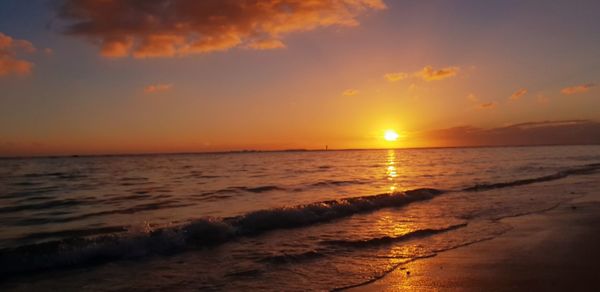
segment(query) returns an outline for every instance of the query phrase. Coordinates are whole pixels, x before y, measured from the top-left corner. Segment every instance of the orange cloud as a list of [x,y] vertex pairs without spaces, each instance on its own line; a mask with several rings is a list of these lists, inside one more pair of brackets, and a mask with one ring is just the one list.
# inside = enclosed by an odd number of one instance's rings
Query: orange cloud
[[528,90],[524,88],[522,88],[513,93],[509,98],[509,100],[513,101],[517,101],[518,100],[522,97],[528,93]]
[[451,67],[443,68],[438,70],[434,70],[432,66],[426,66],[420,71],[415,73],[415,76],[427,81],[441,80],[456,76],[461,68],[458,67]]
[[410,74],[403,72],[386,73],[383,77],[390,82],[395,82],[403,80],[409,78],[410,76],[428,81],[441,80],[456,76],[460,70],[460,68],[455,66],[443,68],[438,70],[434,70],[432,66],[426,66],[422,69],[412,74]]
[[274,39],[267,39],[265,40],[258,40],[251,43],[246,46],[249,48],[259,50],[267,50],[272,49],[285,48],[286,46],[285,45],[282,41]]
[[359,91],[356,89],[349,89],[345,90],[342,94],[342,95],[347,96],[353,96],[358,95]]
[[467,96],[467,99],[472,102],[479,102],[479,99],[478,98],[475,94],[471,93]]
[[158,93],[168,91],[172,89],[173,85],[171,84],[152,84],[154,85],[149,85],[144,88],[144,92],[148,94]]
[[589,91],[589,89],[596,86],[596,84],[592,83],[587,83],[589,84],[584,84],[568,87],[562,89],[561,92],[562,94],[566,95],[570,95],[584,93]]
[[384,75],[384,78],[390,82],[395,82],[403,80],[409,77],[410,76],[406,73],[402,72],[397,72],[395,73],[389,73]]
[[31,62],[17,58],[17,54],[21,52],[28,53],[34,53],[36,49],[31,42],[24,40],[17,40],[1,32],[0,33],[0,77],[11,75],[25,76],[31,74],[34,64]]
[[481,109],[492,109],[496,107],[497,103],[495,102],[489,102],[485,103],[479,104],[478,108]]
[[260,1],[250,0],[181,0],[177,1],[167,0],[142,1],[134,0],[65,0],[59,11],[59,16],[66,21],[66,33],[88,39],[100,47],[100,54],[106,57],[117,58],[131,56],[138,58],[169,57],[228,50],[237,47],[243,47],[253,49],[275,49],[285,47],[282,37],[292,32],[307,31],[321,27],[334,26],[358,26],[357,16],[369,11],[385,9],[384,0],[264,0]]
[[467,99],[474,105],[476,106],[476,109],[483,110],[487,110],[495,108],[497,106],[497,102],[482,102],[479,97],[472,93],[471,93],[467,95]]

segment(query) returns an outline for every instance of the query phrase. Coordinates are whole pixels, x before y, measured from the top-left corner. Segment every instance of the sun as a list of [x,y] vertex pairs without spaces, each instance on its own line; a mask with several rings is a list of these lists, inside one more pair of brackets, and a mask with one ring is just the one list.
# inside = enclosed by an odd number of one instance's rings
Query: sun
[[391,130],[386,130],[384,133],[384,139],[391,142],[395,141],[399,138],[399,134],[393,130],[389,129]]

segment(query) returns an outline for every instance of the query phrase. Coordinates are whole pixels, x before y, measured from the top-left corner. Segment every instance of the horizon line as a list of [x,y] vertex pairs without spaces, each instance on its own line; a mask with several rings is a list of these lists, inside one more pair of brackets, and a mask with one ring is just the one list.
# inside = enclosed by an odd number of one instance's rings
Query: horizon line
[[474,145],[450,146],[430,146],[418,147],[364,148],[300,148],[264,150],[254,149],[225,150],[221,151],[196,151],[174,152],[146,152],[116,153],[110,154],[106,153],[88,154],[68,154],[46,155],[48,154],[34,155],[0,156],[0,159],[19,159],[42,158],[78,158],[101,157],[139,156],[177,155],[201,155],[224,154],[237,154],[260,153],[278,153],[301,152],[317,152],[340,151],[358,151],[381,150],[422,150],[476,148],[504,148],[513,147],[515,148],[526,147],[585,146],[599,146],[600,143],[580,144],[570,144],[559,143],[555,144],[522,144]]

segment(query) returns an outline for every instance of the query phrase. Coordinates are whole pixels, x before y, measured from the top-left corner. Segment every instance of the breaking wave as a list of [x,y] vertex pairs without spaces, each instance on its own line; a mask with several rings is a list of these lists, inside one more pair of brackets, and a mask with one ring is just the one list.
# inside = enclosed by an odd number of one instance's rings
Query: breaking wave
[[364,247],[388,244],[403,241],[430,236],[455,230],[464,227],[468,226],[468,223],[462,223],[439,229],[423,229],[415,230],[399,236],[386,236],[373,238],[362,240],[331,240],[323,242],[324,244],[331,245],[349,247]]
[[[91,238],[75,237],[64,240],[47,242],[0,250],[0,277],[49,269],[96,264],[117,260],[137,258],[152,255],[169,254],[185,250],[219,244],[241,236],[251,236],[278,229],[294,228],[326,222],[364,212],[374,211],[382,208],[403,206],[415,201],[427,200],[444,192],[439,190],[425,188],[398,193],[340,199],[295,206],[256,211],[239,216],[221,219],[213,218],[201,219],[179,226],[163,228],[141,233],[104,235]],[[81,229],[78,234],[86,234]]]

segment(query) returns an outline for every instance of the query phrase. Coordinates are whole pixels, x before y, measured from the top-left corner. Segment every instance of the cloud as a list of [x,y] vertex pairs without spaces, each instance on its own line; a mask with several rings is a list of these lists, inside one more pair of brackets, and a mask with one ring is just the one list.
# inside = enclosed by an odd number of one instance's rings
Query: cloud
[[172,84],[152,84],[154,85],[149,85],[144,88],[144,92],[147,94],[152,94],[156,93],[165,92],[171,90],[173,86]]
[[517,101],[518,100],[522,97],[528,93],[528,90],[524,88],[521,88],[512,94],[509,98],[509,100],[513,101]]
[[415,73],[414,76],[421,78],[426,81],[430,81],[441,80],[453,77],[457,75],[460,69],[459,67],[449,67],[436,70],[431,66],[426,66],[420,71]]
[[589,84],[584,84],[568,87],[562,89],[561,92],[562,94],[566,95],[570,95],[584,93],[589,91],[589,89],[596,86],[596,84],[592,83],[587,83]]
[[431,66],[429,65],[418,71],[411,74],[404,72],[398,72],[388,73],[384,75],[384,78],[390,82],[395,82],[400,81],[406,79],[410,77],[421,79],[427,81],[432,81],[441,80],[453,77],[457,75],[461,68],[454,66],[448,67],[436,70]]
[[482,103],[478,105],[478,108],[481,109],[492,109],[496,107],[497,103],[495,102],[488,102],[486,103]]
[[384,75],[384,78],[390,82],[395,82],[403,80],[409,77],[409,74],[402,72],[398,72],[394,73],[388,73]]
[[170,57],[229,50],[236,47],[265,50],[286,47],[282,39],[288,33],[313,30],[320,27],[337,26],[351,27],[359,24],[357,18],[368,11],[386,9],[383,0],[259,0],[154,0],[150,1],[128,0],[63,0],[57,15],[66,22],[65,33],[87,39],[99,46],[101,55],[114,58],[130,56],[138,58]]
[[349,89],[345,90],[342,94],[344,96],[354,96],[359,94],[359,91],[356,89]]
[[248,45],[248,48],[259,50],[267,50],[272,49],[285,48],[286,46],[282,41],[275,39],[269,39],[265,40],[261,40],[253,42]]
[[467,99],[471,102],[477,103],[478,101],[479,103],[479,100],[477,96],[475,94],[471,93],[468,96],[467,94]]
[[566,120],[564,121],[553,121],[533,122],[510,125],[505,127],[499,127],[486,129],[469,126],[464,126],[426,131],[414,134],[413,139],[421,141],[428,144],[439,146],[449,146],[453,147],[462,146],[490,146],[513,145],[558,145],[581,144],[600,144],[600,123],[588,120]]
[[471,93],[467,95],[467,99],[473,104],[476,104],[476,108],[480,110],[484,110],[496,108],[497,104],[496,102],[481,102],[481,101],[475,94]]
[[34,53],[36,50],[32,43],[26,40],[21,40],[15,39],[1,32],[0,33],[0,77],[11,75],[25,76],[31,74],[34,64],[26,60],[20,59],[16,56],[20,53]]

